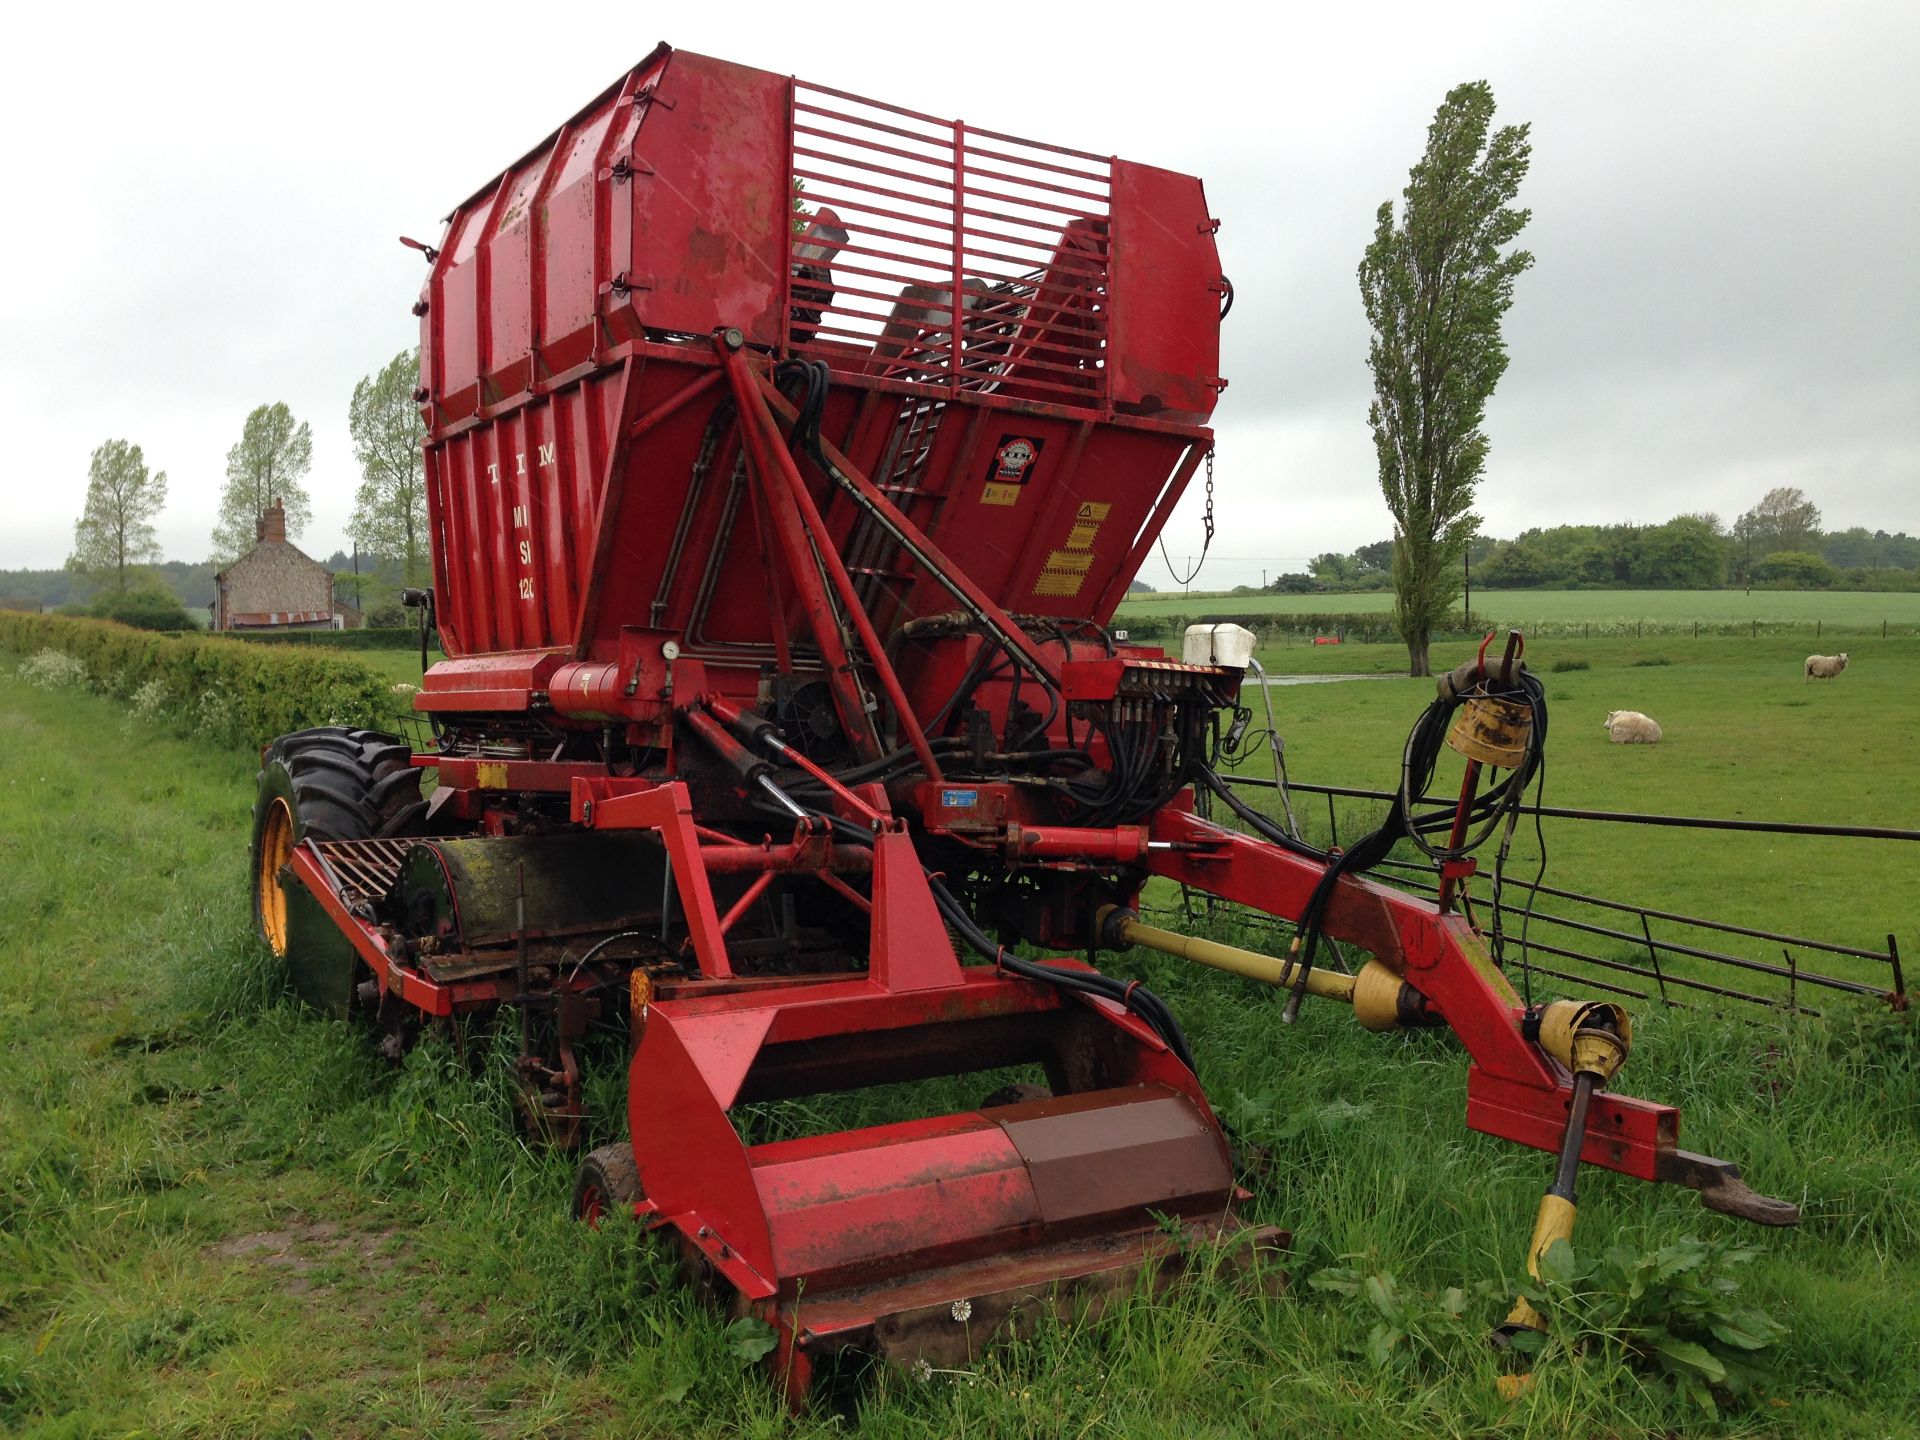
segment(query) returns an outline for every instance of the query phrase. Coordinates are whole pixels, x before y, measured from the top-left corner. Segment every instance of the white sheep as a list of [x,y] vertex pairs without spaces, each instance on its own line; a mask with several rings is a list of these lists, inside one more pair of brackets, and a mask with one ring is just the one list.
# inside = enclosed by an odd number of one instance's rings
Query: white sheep
[[1848,655],[1844,652],[1835,656],[1811,655],[1805,659],[1805,677],[1810,678],[1832,679],[1848,666]]
[[398,682],[390,686],[391,693],[400,697],[410,697],[419,692],[419,686],[404,682]]
[[1658,723],[1644,713],[1633,711],[1615,711],[1608,713],[1603,724],[1608,731],[1610,740],[1616,744],[1656,744],[1662,740],[1662,730]]

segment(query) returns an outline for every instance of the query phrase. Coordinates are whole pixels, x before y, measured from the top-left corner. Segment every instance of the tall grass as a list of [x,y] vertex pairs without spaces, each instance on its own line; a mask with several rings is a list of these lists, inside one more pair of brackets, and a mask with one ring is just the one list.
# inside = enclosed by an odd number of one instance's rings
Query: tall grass
[[[1367,1037],[1337,1007],[1310,1005],[1294,1027],[1279,1025],[1280,998],[1164,959],[1114,958],[1168,995],[1193,1036],[1203,1079],[1243,1145],[1265,1150],[1246,1218],[1293,1229],[1292,1285],[1273,1298],[1204,1256],[1199,1279],[1125,1302],[1097,1323],[1061,1318],[951,1374],[878,1371],[796,1420],[634,1226],[588,1231],[564,1219],[572,1162],[526,1146],[511,1123],[500,1056],[475,1034],[466,1059],[432,1033],[396,1069],[376,1059],[366,1034],[297,1009],[246,929],[243,875],[251,758],[136,731],[107,700],[0,681],[0,1044],[0,1433],[46,1436],[545,1435],[1598,1435],[1911,1433],[1920,1315],[1920,1053],[1910,1021],[1864,1014],[1833,1024],[1731,1025],[1696,1016],[1645,1014],[1622,1087],[1686,1107],[1685,1144],[1742,1160],[1755,1184],[1806,1205],[1800,1232],[1753,1235],[1677,1192],[1598,1173],[1584,1177],[1578,1244],[1651,1250],[1689,1234],[1758,1244],[1740,1295],[1790,1326],[1761,1391],[1721,1423],[1644,1370],[1563,1356],[1511,1405],[1498,1398],[1484,1332],[1510,1298],[1550,1159],[1464,1130],[1464,1056],[1441,1034]],[[1388,1277],[1421,1337],[1379,1363],[1368,1353],[1381,1312],[1365,1297],[1310,1283],[1334,1271]],[[596,1079],[597,1141],[620,1133],[618,1064]],[[816,1117],[849,1124],[867,1113],[855,1097]]]

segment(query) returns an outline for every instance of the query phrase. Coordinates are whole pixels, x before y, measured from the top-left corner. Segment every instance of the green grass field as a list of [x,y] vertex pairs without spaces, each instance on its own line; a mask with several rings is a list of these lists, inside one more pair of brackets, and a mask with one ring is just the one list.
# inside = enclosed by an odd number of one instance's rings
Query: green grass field
[[[1273,1299],[1221,1277],[1128,1303],[1097,1326],[1062,1322],[924,1382],[890,1371],[796,1421],[733,1352],[723,1320],[694,1301],[629,1227],[589,1232],[564,1219],[572,1162],[518,1142],[497,1068],[475,1077],[432,1041],[389,1069],[359,1031],[311,1016],[281,997],[270,960],[247,933],[244,874],[253,760],[137,728],[103,698],[27,689],[0,663],[0,1081],[0,1433],[23,1436],[949,1436],[1909,1435],[1920,1426],[1920,1044],[1912,1026],[1860,1010],[1828,1023],[1642,1012],[1623,1089],[1685,1107],[1685,1144],[1742,1161],[1755,1184],[1805,1205],[1800,1231],[1758,1233],[1700,1209],[1689,1194],[1600,1174],[1583,1182],[1579,1244],[1647,1251],[1687,1235],[1755,1243],[1740,1295],[1790,1326],[1755,1394],[1720,1421],[1603,1354],[1551,1355],[1519,1401],[1499,1400],[1484,1330],[1506,1307],[1550,1159],[1464,1130],[1464,1057],[1443,1035],[1366,1036],[1336,1007],[1309,1004],[1297,1027],[1280,1026],[1278,997],[1170,961],[1131,965],[1166,994],[1189,1029],[1207,1088],[1242,1136],[1272,1149],[1248,1216],[1294,1230],[1293,1286]],[[1839,809],[1911,824],[1916,664],[1892,646],[1817,690],[1750,648],[1692,666],[1635,667],[1640,650],[1593,648],[1590,671],[1548,676],[1555,707],[1549,800],[1722,813]],[[1640,839],[1585,857],[1550,834],[1557,875],[1605,862],[1619,881],[1664,875],[1693,899],[1762,914],[1836,897],[1821,923],[1854,924],[1849,909],[1906,907],[1912,867],[1867,880],[1819,860],[1650,856]],[[1375,680],[1275,691],[1297,778],[1385,784],[1425,686]],[[1588,710],[1639,702],[1668,722],[1668,746],[1612,750]],[[600,1140],[620,1129],[617,1066],[594,1087]],[[1336,1263],[1374,1280],[1375,1302],[1310,1283]],[[1380,1362],[1368,1355],[1389,1302],[1407,1337]]]
[[[1597,624],[1639,620],[1675,625],[1699,621],[1704,625],[1759,620],[1762,624],[1804,622],[1810,636],[1816,622],[1854,632],[1876,631],[1884,620],[1894,626],[1920,624],[1920,592],[1716,591],[1476,591],[1472,594],[1474,615],[1504,624],[1591,622]],[[1124,625],[1127,617],[1163,614],[1198,617],[1214,612],[1238,614],[1390,614],[1394,602],[1390,590],[1349,594],[1241,595],[1167,593],[1129,596],[1120,607],[1116,623]]]
[[[1833,682],[1808,681],[1801,672],[1805,651],[1792,639],[1674,639],[1539,642],[1527,657],[1545,680],[1551,720],[1544,803],[1572,808],[1920,829],[1920,640],[1858,640],[1849,669]],[[1548,820],[1549,882],[1560,887],[1863,948],[1881,948],[1892,931],[1908,956],[1920,955],[1920,902],[1912,883],[1920,868],[1920,844],[1639,828]],[[1363,674],[1388,678],[1273,687],[1272,694],[1293,780],[1389,790],[1399,784],[1399,757],[1409,726],[1433,694],[1432,681],[1406,679],[1404,646],[1267,647],[1259,657],[1272,674]],[[1642,710],[1661,723],[1666,739],[1658,746],[1613,745],[1601,725],[1608,710]],[[1336,808],[1346,840],[1378,820],[1382,805],[1343,801]],[[1512,872],[1531,878],[1538,854],[1530,826],[1515,842]],[[1456,642],[1434,646],[1435,670],[1472,658],[1474,646]],[[1326,802],[1316,797],[1299,808],[1319,838],[1326,838]],[[1780,963],[1779,947],[1735,942],[1736,952]],[[1457,789],[1458,766],[1442,773],[1441,794]],[[1833,969],[1865,978],[1876,972],[1840,962]],[[1554,664],[1582,663],[1591,668],[1556,672]],[[1256,762],[1246,773],[1271,774]]]

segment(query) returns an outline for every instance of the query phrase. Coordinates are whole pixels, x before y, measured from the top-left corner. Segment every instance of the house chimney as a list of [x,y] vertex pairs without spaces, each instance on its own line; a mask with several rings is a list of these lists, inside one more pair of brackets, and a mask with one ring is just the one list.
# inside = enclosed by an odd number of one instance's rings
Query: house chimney
[[284,507],[281,500],[276,497],[270,503],[269,507],[259,520],[257,530],[257,539],[261,541],[274,541],[284,543],[287,539]]

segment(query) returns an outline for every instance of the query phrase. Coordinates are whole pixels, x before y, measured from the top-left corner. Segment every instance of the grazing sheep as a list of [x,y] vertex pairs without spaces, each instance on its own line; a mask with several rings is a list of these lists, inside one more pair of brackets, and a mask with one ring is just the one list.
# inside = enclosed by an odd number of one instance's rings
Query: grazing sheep
[[1805,676],[1809,678],[1831,679],[1835,677],[1848,666],[1848,655],[1844,652],[1836,656],[1814,655],[1808,656],[1805,662]]
[[419,692],[419,686],[404,682],[391,684],[391,693],[397,696],[409,697]]
[[1662,730],[1658,723],[1644,713],[1632,711],[1616,711],[1608,713],[1603,724],[1607,730],[1611,741],[1616,744],[1656,744],[1662,740]]

